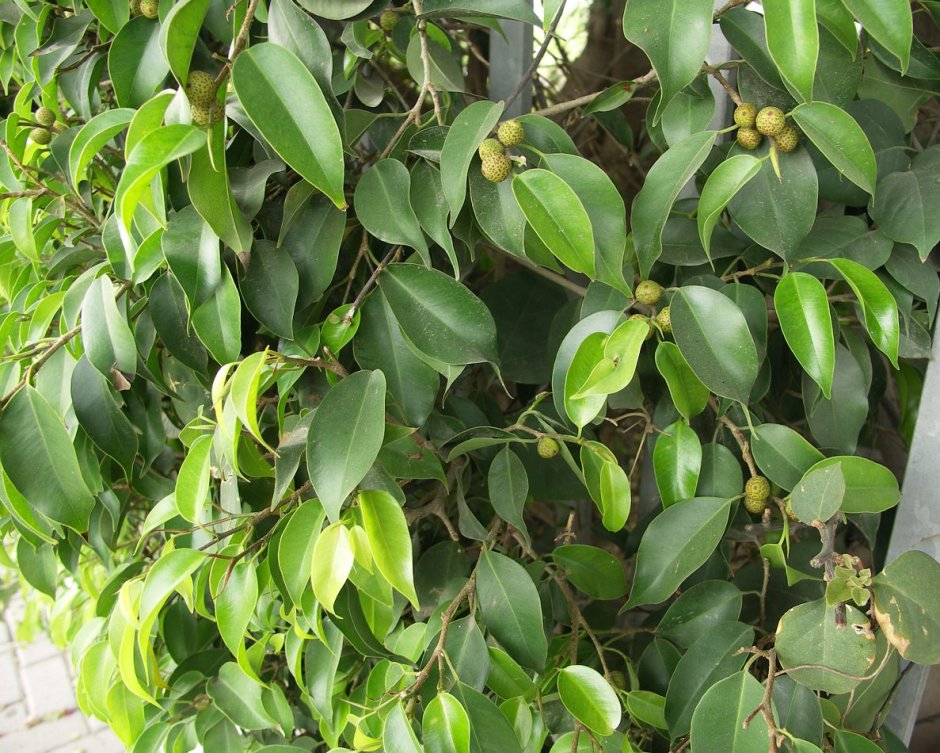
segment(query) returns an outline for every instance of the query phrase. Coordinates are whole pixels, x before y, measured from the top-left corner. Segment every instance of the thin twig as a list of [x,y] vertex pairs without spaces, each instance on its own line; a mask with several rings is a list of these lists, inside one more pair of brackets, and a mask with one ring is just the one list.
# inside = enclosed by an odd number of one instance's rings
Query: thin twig
[[[544,108],[532,111],[532,114],[536,114],[544,117],[549,117],[566,112],[588,104],[607,89],[605,89]],[[656,80],[656,74],[653,69],[643,75],[631,81],[635,89],[639,89],[643,86]]]
[[[730,431],[741,451],[742,457],[746,464],[752,477],[759,476],[760,474],[752,457],[748,441],[739,427],[725,415],[721,415],[718,420]],[[717,414],[718,408],[717,402],[712,398],[710,402]]]
[[564,12],[567,0],[562,0],[548,29],[546,30],[543,42],[528,68],[524,73],[520,80],[509,96],[504,100],[505,108],[509,108],[521,94],[537,70],[554,36],[557,27]]
[[730,0],[727,3],[714,13],[713,20],[718,21],[722,15],[729,11],[735,7],[746,4],[750,0]]
[[725,78],[718,69],[706,64],[702,64],[702,70],[714,78],[725,90],[734,103],[739,106],[744,103],[737,91]]
[[382,261],[381,261],[363,287],[359,292],[344,317],[344,323],[348,324],[352,319],[355,313],[359,308],[367,295],[376,282],[380,274],[387,266],[398,258],[402,251],[401,245],[392,248]]
[[214,96],[225,83],[231,72],[233,64],[238,55],[245,49],[250,35],[250,30],[257,8],[259,4],[259,0],[249,0],[249,4],[244,18],[236,39],[234,40],[228,60],[215,79],[215,91]]

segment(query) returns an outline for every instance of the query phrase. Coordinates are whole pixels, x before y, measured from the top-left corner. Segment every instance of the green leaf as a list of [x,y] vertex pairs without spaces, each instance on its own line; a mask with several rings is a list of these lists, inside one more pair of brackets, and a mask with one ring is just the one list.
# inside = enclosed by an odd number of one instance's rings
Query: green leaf
[[283,579],[286,592],[285,597],[296,606],[300,606],[304,591],[311,580],[313,550],[323,523],[325,515],[323,508],[316,500],[309,500],[302,503],[289,517],[280,538],[277,549],[277,565]]
[[774,305],[780,327],[790,349],[806,372],[819,386],[825,396],[830,399],[835,366],[835,347],[830,310],[826,289],[818,279],[806,273],[794,272],[782,277],[774,293]]
[[621,467],[612,452],[604,445],[598,442],[589,441],[582,444],[580,456],[585,483],[591,497],[595,502],[602,514],[602,523],[607,530],[615,532],[622,530],[629,516],[632,500],[630,482],[625,471]]
[[483,100],[473,103],[460,112],[448,130],[441,153],[440,163],[443,191],[450,209],[450,226],[455,224],[466,197],[467,175],[478,147],[489,134],[499,119],[504,107],[503,103],[496,103]]
[[[565,413],[579,430],[596,418],[606,403],[606,393],[582,395],[600,365],[605,361],[604,350],[607,340],[607,335],[596,331],[583,340],[569,366],[565,378],[563,394]],[[606,359],[609,365],[609,375],[615,367],[612,361]]]
[[36,549],[23,536],[16,541],[15,558],[15,564],[26,581],[38,591],[55,599],[57,578],[57,562],[53,548],[48,543],[41,543]]
[[896,505],[900,499],[900,492],[896,476],[886,467],[868,459],[858,456],[836,456],[819,460],[810,470],[816,470],[838,464],[841,468],[845,483],[845,493],[841,505],[842,511],[848,513],[880,513]]
[[260,240],[255,242],[248,260],[247,270],[240,274],[239,284],[242,297],[248,310],[262,325],[279,337],[293,339],[293,320],[299,293],[299,273],[287,249],[279,248],[269,241]]
[[372,555],[379,570],[392,586],[409,599],[416,609],[420,609],[414,583],[411,535],[401,506],[391,494],[383,491],[362,491],[358,498],[361,512]]
[[381,371],[361,371],[344,378],[326,394],[316,411],[308,433],[307,446],[307,469],[314,488],[330,520],[336,523],[343,502],[369,471],[381,448],[385,427],[385,377]]
[[593,598],[605,600],[618,599],[627,592],[627,584],[622,564],[610,553],[598,547],[578,544],[561,545],[553,550],[552,556],[556,563],[564,570],[569,581],[580,590]]
[[[641,278],[647,278],[653,264],[662,254],[662,236],[666,221],[681,190],[695,174],[710,153],[717,137],[717,132],[707,131],[694,134],[677,144],[670,147],[653,165],[632,205],[631,222]],[[663,13],[660,0],[644,0],[641,4],[655,6],[657,18]],[[684,4],[681,14],[683,35],[690,33]],[[674,8],[680,0],[668,0],[667,5]],[[656,29],[662,26],[662,19],[651,22]],[[696,66],[696,74],[702,62],[700,57]],[[628,14],[635,3],[631,2],[627,9]],[[702,5],[701,0],[695,0],[694,5]],[[708,12],[710,26],[711,10],[710,6]]]
[[657,487],[664,508],[694,497],[698,482],[702,460],[702,446],[696,433],[683,421],[677,421],[665,429],[656,441],[653,454],[653,463]]
[[734,622],[739,618],[742,608],[743,594],[737,587],[726,581],[710,580],[698,583],[682,593],[676,601],[671,604],[659,622],[657,632],[681,648],[687,648],[719,622]]
[[622,717],[622,709],[617,695],[602,675],[589,667],[578,665],[572,665],[561,670],[558,675],[558,692],[564,706],[578,721],[590,730],[603,737],[610,736],[619,725]]
[[525,569],[515,561],[503,555],[484,550],[480,559],[477,581],[477,594],[484,623],[491,634],[507,651],[515,659],[523,665],[540,671],[544,666],[547,654],[547,642],[542,626],[541,603],[535,586]]
[[150,639],[150,632],[157,619],[160,610],[173,593],[179,588],[187,588],[191,591],[190,577],[200,565],[204,563],[207,557],[205,552],[193,549],[185,548],[162,553],[147,573],[140,597],[139,608],[140,630],[138,634],[138,642],[142,655],[147,655],[146,648]]
[[763,424],[754,428],[751,438],[751,447],[756,463],[763,473],[774,483],[788,490],[794,488],[806,472],[818,462],[823,460],[823,455],[798,433],[789,427],[777,424]]
[[[763,161],[761,170],[748,184],[746,191],[737,193],[727,206],[732,218],[752,240],[786,259],[795,258],[803,240],[810,232],[816,219],[819,192],[817,170],[807,149],[798,149],[779,160],[782,180],[778,179],[769,159],[764,159],[769,153],[769,140],[765,140],[752,154]],[[731,154],[738,154],[743,150],[735,145]]]
[[720,681],[707,690],[696,708],[691,721],[691,739],[697,753],[763,753],[769,748],[769,730],[766,722],[761,714],[753,715],[753,711],[762,704],[764,692],[762,684],[747,671],[742,671]]
[[738,154],[727,159],[717,166],[708,177],[702,190],[697,215],[697,224],[699,236],[707,257],[711,259],[710,250],[711,238],[722,213],[733,198],[760,172],[762,164],[760,160],[748,154]]
[[603,358],[594,369],[576,397],[613,394],[626,388],[633,379],[642,346],[649,332],[649,325],[646,321],[629,319],[611,333],[604,344]]
[[[714,290],[701,286],[685,286],[677,290],[670,304],[672,328],[676,343],[693,372],[710,391],[720,396],[746,403],[757,376],[759,364],[755,345],[743,314],[736,304],[726,296]],[[722,327],[715,327],[714,322],[721,322]]]
[[[412,169],[410,184],[410,204],[421,227],[435,243],[444,249],[452,266],[455,278],[459,277],[459,266],[453,239],[448,226],[448,209],[440,171],[424,160],[420,160]],[[484,183],[495,188],[500,184],[493,184],[483,179]],[[471,198],[473,185],[471,183]]]
[[231,380],[230,395],[236,414],[242,423],[259,443],[265,445],[258,423],[257,412],[258,393],[261,379],[267,357],[267,351],[258,351],[248,356],[240,362],[236,368]]
[[488,471],[487,484],[490,502],[497,515],[515,528],[528,540],[528,533],[524,518],[524,507],[529,489],[528,476],[524,465],[517,455],[507,446],[500,451],[493,460]]
[[430,257],[427,244],[410,201],[411,181],[407,168],[398,160],[384,159],[377,163],[363,174],[356,188],[354,202],[358,219],[370,234],[392,245],[406,245],[418,251],[425,263],[430,267]]
[[832,693],[849,693],[861,680],[851,678],[865,676],[873,664],[875,653],[875,638],[865,629],[856,630],[853,626],[867,626],[868,622],[864,615],[850,605],[846,605],[846,625],[841,627],[836,624],[835,610],[828,607],[825,598],[794,607],[784,614],[777,627],[775,645],[782,668],[810,665],[814,668],[789,671],[790,678],[811,689]]
[[348,530],[342,523],[334,523],[320,532],[313,547],[311,563],[310,578],[314,594],[322,607],[328,611],[333,612],[336,599],[346,582],[355,560],[351,538]]
[[154,176],[170,163],[199,149],[206,143],[206,134],[201,130],[190,125],[174,124],[156,128],[143,137],[130,153],[116,189],[114,203],[125,247],[129,247],[131,221],[138,204]]
[[903,170],[886,175],[880,178],[876,194],[877,199],[872,199],[869,210],[872,217],[884,234],[898,243],[907,243],[917,248],[921,260],[925,260],[933,248],[940,240],[940,215],[934,210],[940,200],[940,187],[934,178],[940,166],[940,148],[928,148],[916,156],[911,163],[910,170]]
[[871,271],[862,265],[849,259],[828,259],[828,263],[835,267],[852,289],[858,299],[863,311],[865,324],[874,343],[882,352],[886,354],[893,365],[898,369],[899,327],[899,315],[896,301],[882,281]]
[[909,64],[913,33],[913,20],[911,7],[908,0],[843,0],[844,4],[866,30],[900,61],[902,73],[906,73]]
[[466,710],[470,721],[470,753],[488,753],[493,750],[508,753],[523,753],[518,737],[505,714],[505,704],[502,710],[487,697],[462,682],[458,682],[454,687],[453,692]]
[[539,25],[539,20],[533,11],[531,5],[524,0],[425,0],[422,6],[424,16],[477,16],[513,19],[532,25]]
[[161,240],[163,252],[171,271],[183,290],[193,311],[210,299],[222,282],[222,275],[219,239],[202,218],[190,207],[186,207],[171,218]]
[[470,721],[467,713],[454,696],[444,692],[434,697],[426,707],[422,722],[423,739],[427,753],[470,753]]
[[627,692],[625,704],[627,710],[631,717],[643,724],[662,730],[668,730],[664,715],[665,697],[652,691],[640,690]]
[[840,462],[820,467],[815,467],[805,474],[791,493],[790,502],[793,511],[801,521],[811,524],[815,521],[826,522],[841,508],[846,489],[846,482]]
[[[623,19],[624,36],[631,42],[643,50],[652,63],[661,84],[662,93],[658,110],[652,123],[657,123],[666,105],[700,73],[702,62],[709,50],[714,4],[708,0],[630,0],[626,6]],[[641,272],[641,276],[646,277],[646,272]]]
[[662,603],[680,586],[682,582],[705,562],[718,544],[726,528],[731,504],[730,500],[698,496],[667,508],[655,517],[643,535],[638,552],[636,570],[628,604],[621,611],[642,605]]
[[247,730],[258,730],[269,729],[275,725],[274,719],[266,712],[262,698],[263,687],[241,670],[237,664],[230,662],[222,665],[217,674],[207,685],[206,691],[217,709],[235,725]]
[[[834,747],[835,753],[878,753],[883,750],[881,746],[866,737],[859,734],[840,729],[834,732]],[[890,742],[886,744],[890,747]],[[801,750],[797,753],[803,753]]]
[[79,423],[95,444],[104,452],[119,463],[128,479],[132,477],[133,467],[139,444],[138,437],[134,426],[120,408],[108,381],[85,357],[77,362],[71,378],[70,391],[72,406]]
[[89,0],[86,4],[95,16],[108,31],[116,34],[128,21],[130,16],[129,11],[129,4],[121,2],[121,0]]
[[147,101],[165,78],[169,70],[160,46],[160,25],[139,15],[123,26],[111,42],[108,57],[108,68],[115,96],[120,107],[138,107]]
[[423,749],[419,742],[410,722],[405,713],[403,703],[397,702],[389,713],[385,720],[382,737],[383,750],[387,753],[422,753]]
[[446,364],[457,365],[484,362],[494,363],[498,360],[496,346],[496,327],[488,308],[467,287],[442,272],[413,264],[391,264],[379,278],[379,285],[404,335],[420,352]]
[[258,574],[253,564],[245,561],[237,562],[228,575],[222,590],[215,598],[215,612],[220,636],[233,655],[237,656],[244,651],[245,638],[250,621],[258,601]]
[[200,522],[209,503],[210,475],[210,464],[212,445],[212,435],[201,435],[191,445],[180,467],[175,486],[175,498],[177,511],[187,521],[193,523]]
[[595,250],[593,232],[590,217],[574,190],[561,178],[548,170],[532,169],[517,175],[512,181],[512,189],[528,223],[556,258],[571,269],[593,277],[595,273]]
[[30,506],[50,519],[81,532],[86,530],[94,500],[82,476],[74,448],[62,420],[45,398],[31,386],[26,386],[14,395],[0,415],[0,462],[15,487],[26,499]]
[[192,326],[200,340],[215,360],[221,364],[237,361],[242,346],[241,337],[241,305],[237,288],[227,267],[223,266],[221,282],[208,300],[192,313]]
[[345,209],[343,144],[339,129],[323,93],[313,76],[300,60],[286,48],[268,43],[255,45],[239,54],[232,69],[232,80],[237,95],[247,115],[279,156],[308,182],[326,194],[338,208]]
[[192,56],[199,37],[199,33],[210,5],[210,0],[184,0],[174,5],[159,24],[159,39],[164,57],[169,66],[170,71],[181,85],[185,85],[188,79]]
[[906,659],[917,664],[928,665],[940,663],[940,609],[936,597],[940,583],[940,566],[934,558],[921,551],[914,550],[902,554],[873,579],[872,587],[874,612],[877,621],[889,642]]
[[791,116],[798,126],[839,172],[868,193],[874,195],[877,181],[877,166],[874,152],[866,134],[851,115],[837,106],[824,102],[813,102],[799,105],[791,112]]
[[664,340],[658,344],[655,355],[655,361],[657,369],[666,382],[672,401],[679,413],[688,420],[702,412],[707,404],[709,392],[689,366],[678,347],[674,343]]
[[814,0],[766,0],[763,4],[767,45],[770,54],[784,80],[806,102],[813,100],[813,87],[819,48],[819,37]]
[[627,232],[624,201],[615,185],[605,171],[590,161],[579,156],[567,154],[545,154],[543,163],[574,190],[588,214],[592,227],[595,251],[594,260],[597,279],[627,294],[631,290],[623,274],[625,240]]
[[73,186],[77,188],[79,183],[85,176],[85,169],[99,151],[117,135],[127,128],[136,111],[129,108],[116,108],[99,113],[80,128],[71,144],[68,157],[69,173]]
[[747,658],[739,649],[753,645],[754,628],[738,622],[718,622],[694,642],[678,662],[670,680],[666,694],[665,715],[671,738],[675,739],[690,732],[694,711],[707,691],[717,682],[739,671]]

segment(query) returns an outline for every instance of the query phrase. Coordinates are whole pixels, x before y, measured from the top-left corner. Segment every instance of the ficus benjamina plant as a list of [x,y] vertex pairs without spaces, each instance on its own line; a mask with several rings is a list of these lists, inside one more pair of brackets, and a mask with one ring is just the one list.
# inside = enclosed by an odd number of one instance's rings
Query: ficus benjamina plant
[[[133,753],[344,751],[411,753],[904,751],[886,722],[904,665],[940,663],[940,565],[920,551],[885,560],[904,457],[914,429],[940,287],[931,248],[940,241],[939,3],[902,0],[647,0],[541,4],[542,18],[524,0],[134,0],[20,0],[0,4],[0,77],[5,88],[0,155],[0,529],[6,585],[24,593],[27,632],[44,625],[72,653],[80,710],[107,723]],[[488,97],[504,20],[529,25],[541,45],[531,66],[505,101]],[[587,11],[593,30],[582,53],[565,51]],[[719,32],[732,46],[727,60],[705,58]],[[527,87],[534,89],[535,111],[509,116]]]

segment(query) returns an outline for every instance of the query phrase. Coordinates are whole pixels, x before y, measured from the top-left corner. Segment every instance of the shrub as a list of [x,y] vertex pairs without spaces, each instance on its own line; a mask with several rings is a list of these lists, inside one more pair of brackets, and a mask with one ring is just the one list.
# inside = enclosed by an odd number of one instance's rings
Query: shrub
[[[8,93],[2,147],[0,494],[6,563],[75,663],[81,710],[106,721],[132,751],[386,750],[390,753],[684,750],[700,753],[904,749],[882,725],[903,661],[940,662],[940,564],[916,551],[883,565],[889,526],[878,522],[900,499],[896,475],[883,464],[883,405],[891,405],[903,442],[912,431],[940,284],[927,256],[940,238],[935,6],[906,0],[764,0],[763,15],[739,0],[714,11],[712,0],[629,0],[619,49],[645,62],[640,73],[589,96],[540,79],[541,110],[512,119],[484,93],[488,31],[506,18],[542,25],[525,2],[317,0],[43,3],[26,0],[3,5],[0,71]],[[731,60],[703,62],[717,28],[736,47]],[[545,2],[549,43],[566,3]]]

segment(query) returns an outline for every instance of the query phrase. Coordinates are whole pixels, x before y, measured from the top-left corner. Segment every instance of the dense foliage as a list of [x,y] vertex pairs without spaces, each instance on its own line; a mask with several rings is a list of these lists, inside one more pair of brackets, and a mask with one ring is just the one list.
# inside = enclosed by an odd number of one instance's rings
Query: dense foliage
[[[904,750],[883,725],[904,662],[940,662],[940,564],[918,551],[884,563],[899,481],[885,464],[891,437],[910,442],[940,287],[929,253],[940,237],[938,2],[885,0],[733,0],[716,11],[712,0],[628,0],[619,47],[645,62],[638,76],[578,97],[539,77],[540,112],[511,119],[485,94],[489,41],[505,18],[543,27],[548,48],[566,3],[546,0],[543,20],[522,0],[417,0],[397,8],[382,0],[19,0],[0,4],[0,76],[7,92],[0,132],[0,343],[0,528],[4,563],[26,594],[28,623],[43,621],[74,656],[81,709],[107,722],[134,753],[321,750],[450,753],[619,751],[735,753]],[[733,59],[704,61],[716,29],[734,45]]]

